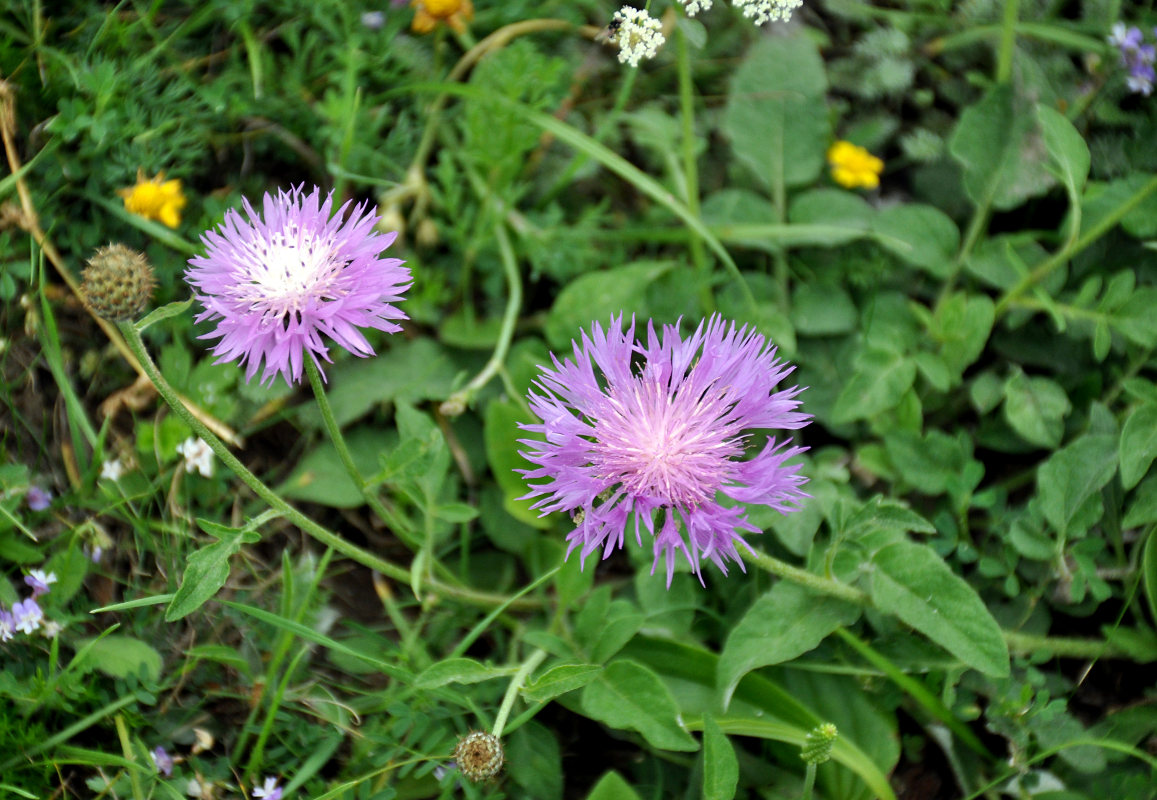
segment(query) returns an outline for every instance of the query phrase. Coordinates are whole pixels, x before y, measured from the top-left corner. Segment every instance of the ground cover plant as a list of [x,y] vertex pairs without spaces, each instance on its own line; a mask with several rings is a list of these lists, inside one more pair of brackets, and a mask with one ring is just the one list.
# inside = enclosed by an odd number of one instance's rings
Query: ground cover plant
[[1157,798],[1157,470],[1157,100],[1157,13],[1149,3],[968,0],[658,0],[618,8],[600,0],[92,3],[15,0],[0,13],[0,299],[0,795],[17,798],[593,798]]

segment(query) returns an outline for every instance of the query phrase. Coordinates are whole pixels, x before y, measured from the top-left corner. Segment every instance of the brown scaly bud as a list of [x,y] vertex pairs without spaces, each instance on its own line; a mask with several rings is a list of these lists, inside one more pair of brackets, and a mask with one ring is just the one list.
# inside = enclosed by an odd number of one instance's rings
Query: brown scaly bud
[[491,734],[475,730],[460,740],[454,752],[454,758],[461,773],[475,783],[492,778],[500,772],[504,763],[504,752],[500,739]]
[[84,270],[81,294],[87,305],[100,317],[114,321],[126,321],[138,315],[148,306],[156,282],[152,268],[144,255],[120,244],[111,244],[97,250]]

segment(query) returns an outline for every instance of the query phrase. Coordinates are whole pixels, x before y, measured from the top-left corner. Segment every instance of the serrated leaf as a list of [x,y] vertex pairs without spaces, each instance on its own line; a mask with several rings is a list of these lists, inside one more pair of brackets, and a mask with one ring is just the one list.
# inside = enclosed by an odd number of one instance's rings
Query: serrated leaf
[[1004,386],[1004,415],[1010,426],[1028,443],[1052,449],[1059,445],[1064,432],[1064,419],[1072,407],[1067,395],[1062,387],[1053,380],[1043,377],[1030,377],[1018,370]]
[[1009,673],[1009,654],[1000,628],[976,592],[962,579],[929,547],[905,541],[887,545],[872,557],[871,597],[878,610],[894,615],[973,668],[993,677],[1006,677]]
[[430,689],[453,683],[460,684],[472,684],[513,674],[514,668],[505,667],[501,668],[488,666],[469,658],[449,658],[431,665],[416,677],[414,684],[417,688]]
[[188,556],[180,586],[165,611],[165,622],[171,622],[183,618],[201,606],[220,590],[227,580],[229,573],[229,560],[246,543],[252,543],[260,540],[260,535],[251,530],[230,528],[204,519],[197,519],[198,525],[205,532],[219,541],[198,550]]
[[594,664],[563,664],[551,668],[537,679],[521,688],[522,694],[532,701],[543,702],[570,691],[581,688],[596,678],[603,670],[602,666]]
[[1121,431],[1120,444],[1120,459],[1121,481],[1124,488],[1129,489],[1136,485],[1147,472],[1157,454],[1157,404],[1144,404],[1135,409],[1126,421]]
[[703,742],[703,800],[732,800],[735,796],[738,780],[738,762],[733,748],[728,738],[720,729],[714,718],[708,715],[704,717]]
[[852,624],[860,615],[859,607],[831,597],[816,594],[796,584],[780,581],[767,593],[758,599],[731,630],[718,662],[717,680],[725,709],[738,683],[748,672],[761,667],[789,661],[813,649],[837,628]]
[[600,677],[584,688],[580,704],[584,714],[613,728],[635,730],[651,745],[660,749],[680,751],[696,751],[699,744],[679,724],[679,710],[668,689],[654,672],[639,663],[628,660],[620,660],[608,665]]

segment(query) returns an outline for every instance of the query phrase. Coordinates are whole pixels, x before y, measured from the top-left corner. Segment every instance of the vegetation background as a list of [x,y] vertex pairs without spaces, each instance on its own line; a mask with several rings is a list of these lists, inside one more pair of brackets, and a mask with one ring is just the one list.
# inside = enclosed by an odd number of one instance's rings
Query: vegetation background
[[[634,70],[594,37],[617,9],[598,0],[486,0],[420,34],[408,4],[238,0],[89,2],[10,0],[0,14],[0,123],[8,169],[0,193],[0,604],[22,602],[31,569],[54,574],[42,629],[0,642],[0,794],[24,798],[536,798],[800,797],[855,798],[1157,798],[1157,543],[1157,252],[1157,103],[1133,90],[1109,34],[1119,21],[1155,37],[1153,4],[1063,0],[808,0],[790,20],[757,27],[723,0],[689,20],[678,2],[651,1],[668,41]],[[761,529],[745,573],[651,576],[647,542],[600,561],[562,560],[570,520],[528,510],[517,441],[536,367],[613,313],[692,327],[712,312],[758,328],[794,363],[812,425],[800,432],[812,499],[795,515],[750,509]],[[118,241],[145,252],[157,271],[156,305],[186,301],[183,269],[228,207],[300,184],[376,204],[414,276],[403,334],[372,337],[376,358],[343,357],[328,372],[328,399],[362,480],[350,478],[309,390],[245,380],[235,364],[214,364],[186,306],[175,306],[142,334],[162,373],[243,462],[316,527],[271,507],[218,461],[209,475],[187,471],[179,447],[196,432],[141,376],[121,330],[88,314],[74,287],[94,248]],[[500,724],[507,764],[498,778],[471,784],[451,762],[458,737]],[[825,154],[842,139],[884,159],[878,189],[848,188],[833,180]],[[167,222],[128,211],[119,192],[163,172],[187,201]],[[827,763],[804,765],[799,748],[821,722],[839,729]]]

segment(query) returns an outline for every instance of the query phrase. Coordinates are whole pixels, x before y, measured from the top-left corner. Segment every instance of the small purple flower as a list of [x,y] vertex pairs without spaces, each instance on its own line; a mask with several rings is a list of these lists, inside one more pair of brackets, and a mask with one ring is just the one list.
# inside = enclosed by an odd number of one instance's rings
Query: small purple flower
[[34,511],[41,511],[45,510],[50,506],[53,496],[51,492],[32,485],[28,490],[25,497],[28,507]]
[[[537,468],[521,471],[528,480],[547,479],[545,483],[529,484],[536,510],[572,512],[577,527],[568,535],[568,555],[578,547],[583,560],[601,546],[604,558],[623,544],[626,528],[633,513],[636,541],[642,546],[639,521],[654,535],[652,575],[664,556],[669,587],[673,576],[676,550],[680,550],[702,582],[701,559],[709,559],[726,575],[726,561],[742,564],[736,545],[748,546],[736,529],[758,533],[740,503],[767,505],[781,512],[794,511],[806,494],[799,488],[807,479],[798,474],[798,466],[783,463],[805,450],[757,433],[758,429],[798,429],[809,423],[810,415],[797,412],[799,388],[772,391],[794,368],[776,359],[776,349],[754,330],[739,328],[715,315],[683,341],[677,326],[664,326],[661,341],[650,322],[645,343],[635,341],[635,323],[623,334],[621,316],[605,331],[597,322],[573,347],[574,360],[553,358],[553,368],[544,368],[529,396],[530,408],[543,422],[523,426],[526,431],[543,434],[546,441],[520,440],[530,450],[521,454]],[[749,442],[760,451],[743,461]],[[661,527],[656,531],[655,511],[661,511]],[[735,503],[721,504],[720,493]]]
[[32,633],[39,629],[44,616],[42,611],[35,599],[31,597],[21,602],[17,602],[12,609],[12,614],[15,630],[28,634]]
[[207,255],[191,258],[185,277],[204,309],[195,321],[217,320],[216,328],[200,338],[221,338],[212,350],[219,362],[236,360],[246,366],[247,381],[261,369],[263,381],[270,383],[279,372],[290,384],[301,380],[304,356],[330,361],[323,335],[359,357],[370,356],[375,352],[358,328],[375,328],[392,334],[402,329],[393,321],[408,319],[396,306],[412,282],[403,260],[379,257],[398,235],[374,232],[379,217],[363,203],[351,209],[349,201],[331,215],[333,196],[322,198],[318,187],[306,196],[300,186],[275,197],[265,194],[261,215],[244,199],[245,217],[231,208],[220,227],[201,236]]
[[24,581],[28,586],[32,588],[32,597],[35,598],[48,593],[50,590],[50,585],[57,582],[57,575],[53,572],[46,573],[41,570],[32,570],[25,576]]
[[262,786],[253,790],[253,797],[265,800],[282,800],[282,788],[277,786],[278,779],[274,777],[266,777]]
[[5,642],[12,639],[15,629],[15,620],[12,614],[0,607],[0,642]]
[[[1108,42],[1119,50],[1120,64],[1129,71],[1126,83],[1130,91],[1148,96],[1152,93],[1154,82],[1157,78],[1154,65],[1157,60],[1157,48],[1152,44],[1143,44],[1143,32],[1137,27],[1128,27],[1119,22],[1113,26],[1111,35],[1107,38]],[[1157,29],[1153,32],[1157,35]]]
[[150,754],[155,765],[158,771],[162,773],[165,777],[170,777],[173,770],[174,763],[172,758],[163,747],[158,745]]

